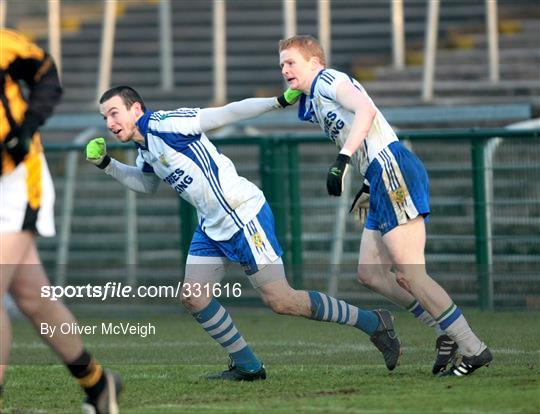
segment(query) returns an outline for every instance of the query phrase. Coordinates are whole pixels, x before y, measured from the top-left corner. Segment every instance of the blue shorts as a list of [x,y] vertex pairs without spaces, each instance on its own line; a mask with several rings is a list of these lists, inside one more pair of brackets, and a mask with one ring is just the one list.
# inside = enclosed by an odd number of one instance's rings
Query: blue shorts
[[370,206],[365,227],[371,230],[378,230],[383,235],[400,225],[420,215],[427,221],[430,212],[429,205],[429,181],[426,170],[421,161],[398,141],[392,143],[382,150],[370,164],[365,176],[370,185]]
[[196,229],[189,250],[189,254],[195,256],[218,257],[226,257],[231,261],[240,263],[247,275],[251,275],[257,272],[266,266],[275,262],[282,256],[282,250],[275,234],[275,224],[273,215],[269,205],[265,203],[255,218],[245,225],[243,229],[238,231],[230,240],[224,241],[215,241],[208,237],[203,231],[199,225]]

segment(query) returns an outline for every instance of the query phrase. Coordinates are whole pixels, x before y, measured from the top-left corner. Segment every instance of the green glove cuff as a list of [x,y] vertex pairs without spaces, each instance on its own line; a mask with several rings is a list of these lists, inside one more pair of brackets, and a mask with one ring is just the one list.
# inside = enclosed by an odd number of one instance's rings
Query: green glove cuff
[[294,90],[290,88],[288,88],[283,94],[277,98],[278,103],[280,104],[282,108],[286,107],[287,106],[295,104],[298,99],[302,94],[303,92],[299,90]]
[[302,94],[302,91],[289,88],[284,92],[284,94],[283,95],[288,104],[291,105],[295,103]]
[[104,169],[110,164],[111,160],[110,156],[109,155],[105,155],[103,159],[100,164],[96,165],[98,168],[103,169]]

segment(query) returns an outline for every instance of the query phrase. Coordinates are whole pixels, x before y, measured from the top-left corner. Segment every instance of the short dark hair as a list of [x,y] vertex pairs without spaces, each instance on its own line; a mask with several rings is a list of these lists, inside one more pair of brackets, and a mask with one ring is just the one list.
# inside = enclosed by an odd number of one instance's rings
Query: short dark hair
[[142,98],[136,90],[129,86],[121,85],[112,88],[103,93],[99,101],[100,105],[101,104],[115,96],[120,96],[125,106],[129,109],[135,102],[139,102],[143,111],[146,111],[146,107]]

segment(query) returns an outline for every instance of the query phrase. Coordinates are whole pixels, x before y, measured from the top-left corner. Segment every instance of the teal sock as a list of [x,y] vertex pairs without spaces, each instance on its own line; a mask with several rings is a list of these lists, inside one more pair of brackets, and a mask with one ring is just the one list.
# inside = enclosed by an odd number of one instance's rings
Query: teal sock
[[437,322],[421,305],[416,299],[410,305],[406,307],[406,310],[413,314],[413,316],[422,322],[429,326],[434,328],[438,336],[444,334],[444,331],[442,330]]
[[311,318],[315,320],[340,323],[354,326],[369,335],[373,334],[377,328],[379,323],[379,319],[375,313],[371,311],[367,311],[349,304],[342,300],[338,300],[332,297],[317,291],[307,291],[311,301]]
[[214,297],[206,308],[192,314],[205,331],[225,349],[229,354],[237,367],[244,371],[258,371],[262,365],[235,326],[229,314],[225,309]]

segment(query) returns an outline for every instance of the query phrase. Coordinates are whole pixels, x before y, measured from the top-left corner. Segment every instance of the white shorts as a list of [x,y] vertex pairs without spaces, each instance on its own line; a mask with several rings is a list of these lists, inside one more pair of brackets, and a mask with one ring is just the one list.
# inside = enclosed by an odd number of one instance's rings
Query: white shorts
[[0,233],[13,233],[28,230],[50,238],[55,235],[54,216],[54,203],[55,197],[53,183],[44,154],[40,153],[33,156],[29,156],[10,173],[0,176]]

